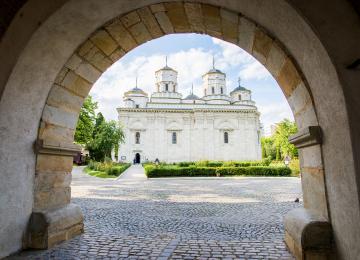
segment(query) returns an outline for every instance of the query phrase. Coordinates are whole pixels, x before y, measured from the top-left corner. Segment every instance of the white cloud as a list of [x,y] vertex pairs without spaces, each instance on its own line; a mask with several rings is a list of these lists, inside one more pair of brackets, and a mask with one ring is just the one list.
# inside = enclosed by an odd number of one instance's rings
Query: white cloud
[[218,45],[221,49],[221,56],[217,56],[218,60],[217,62],[220,69],[226,69],[237,66],[241,66],[241,71],[240,69],[239,75],[242,79],[249,80],[254,80],[252,79],[258,80],[265,79],[272,76],[271,75],[264,66],[244,50],[233,44],[214,38],[212,38],[214,44]]
[[214,44],[219,46],[221,49],[221,53],[220,51],[219,55],[215,56],[217,66],[221,69],[225,69],[229,68],[243,64],[244,65],[253,62],[254,60],[251,55],[250,56],[247,52],[235,45],[221,40],[220,39],[212,38]]
[[[237,84],[235,81],[236,76],[240,75],[242,79],[247,80],[250,86],[252,80],[260,81],[266,79],[271,76],[264,66],[259,63],[249,54],[237,46],[214,38],[212,39],[213,45],[206,49],[202,48],[193,48],[170,53],[168,56],[168,65],[178,71],[178,75],[179,91],[185,96],[189,94],[192,82],[194,86],[195,95],[202,96],[202,83],[201,76],[212,67],[212,55],[215,54],[216,67],[229,74],[227,80],[228,91]],[[138,76],[138,87],[150,94],[154,91],[155,79],[155,71],[165,65],[165,53],[155,53],[147,56],[138,56],[134,55],[134,58],[126,58],[121,59],[110,67],[99,79],[95,84],[90,93],[98,103],[98,111],[101,111],[106,119],[117,119],[117,113],[116,108],[123,105],[122,98],[124,92],[134,87],[136,75]],[[288,118],[292,119],[292,114],[287,103],[270,103],[272,101],[269,97],[269,103],[261,104],[258,107],[261,114],[261,120],[265,127],[265,131],[268,132],[271,124],[280,121],[284,118]],[[214,45],[220,49],[220,51],[214,50]]]
[[[138,76],[138,87],[149,93],[154,92],[155,79],[154,72],[165,65],[165,55],[159,54],[155,54],[146,57],[142,56],[137,57],[129,62],[124,62],[120,60],[110,67],[95,84],[90,93],[99,104],[99,109],[107,119],[116,119],[117,113],[115,108],[121,106],[123,93],[131,88],[135,87],[136,75]],[[211,66],[212,61],[212,57],[211,53],[200,48],[193,48],[188,50],[176,52],[168,55],[168,65],[172,67],[178,71],[178,79],[179,89],[185,96],[189,93],[191,88],[191,84],[194,83],[194,93],[201,96],[201,76],[208,71]]]
[[243,79],[247,80],[251,80],[253,79],[258,80],[265,79],[271,77],[271,75],[263,65],[256,61],[254,61],[242,68],[239,74],[241,74],[239,76]]
[[260,110],[261,115],[260,119],[262,124],[263,124],[265,129],[264,128],[265,135],[269,135],[271,130],[271,125],[281,121],[286,118],[292,120],[294,120],[293,114],[289,106],[286,102],[284,102],[268,103],[264,105],[257,104],[259,112]]

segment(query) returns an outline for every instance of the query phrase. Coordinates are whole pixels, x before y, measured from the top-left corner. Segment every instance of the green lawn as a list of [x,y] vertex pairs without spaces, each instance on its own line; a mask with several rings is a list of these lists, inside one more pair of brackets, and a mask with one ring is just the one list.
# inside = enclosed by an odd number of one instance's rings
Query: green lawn
[[[108,167],[101,167],[102,164],[103,166],[103,163],[96,163],[98,166],[100,165],[100,167],[93,169],[89,168],[91,167],[90,165],[86,167],[85,167],[84,171],[88,174],[95,177],[104,178],[116,178],[122,174],[125,170],[131,166],[131,164],[121,164],[123,165],[108,163]],[[103,171],[97,170],[94,169],[104,169]],[[92,164],[93,166],[94,164],[94,163]]]
[[86,167],[85,167],[84,171],[88,174],[95,177],[104,178],[116,178],[119,176],[114,175],[110,175],[105,172],[92,170],[90,168]]

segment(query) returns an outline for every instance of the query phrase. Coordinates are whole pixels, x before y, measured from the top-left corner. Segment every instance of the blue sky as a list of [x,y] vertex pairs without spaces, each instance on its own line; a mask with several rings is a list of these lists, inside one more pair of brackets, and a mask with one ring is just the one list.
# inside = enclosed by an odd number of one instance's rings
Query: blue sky
[[175,34],[165,36],[145,43],[131,51],[110,67],[96,82],[90,93],[97,102],[99,107],[98,111],[102,112],[106,119],[117,119],[116,108],[123,105],[122,101],[123,93],[135,86],[136,75],[138,79],[138,87],[149,93],[153,92],[155,88],[155,79],[154,72],[165,65],[165,57],[168,56],[168,65],[178,71],[178,77],[179,91],[185,96],[190,93],[191,85],[194,84],[194,93],[201,97],[203,92],[201,76],[212,67],[212,57],[215,56],[215,67],[226,73],[226,80],[228,93],[238,85],[238,78],[241,77],[241,85],[252,91],[252,98],[256,103],[261,114],[261,121],[264,126],[266,135],[270,133],[270,126],[286,118],[293,120],[292,112],[279,86],[267,70],[249,54],[237,46],[208,36],[195,34]]

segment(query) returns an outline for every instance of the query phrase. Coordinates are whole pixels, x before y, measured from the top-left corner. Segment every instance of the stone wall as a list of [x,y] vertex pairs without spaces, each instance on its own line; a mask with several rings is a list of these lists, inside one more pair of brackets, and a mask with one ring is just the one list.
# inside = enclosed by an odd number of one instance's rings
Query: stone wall
[[[1,42],[0,54],[3,61],[0,82],[3,90],[0,105],[0,122],[1,136],[0,163],[2,167],[0,208],[1,220],[0,251],[2,256],[21,248],[30,214],[38,209],[51,215],[61,209],[68,213],[79,214],[68,206],[68,180],[64,178],[56,184],[61,187],[50,192],[62,192],[59,200],[52,201],[42,187],[54,187],[56,182],[43,176],[47,172],[60,179],[68,173],[67,163],[59,170],[45,171],[41,154],[37,162],[32,147],[36,139],[42,140],[64,151],[72,141],[76,122],[81,103],[95,81],[111,64],[133,48],[146,41],[166,34],[180,32],[195,32],[208,34],[237,44],[262,62],[275,77],[289,101],[300,129],[320,124],[323,135],[323,142],[303,150],[302,159],[305,207],[314,211],[316,216],[323,217],[325,222],[331,219],[336,248],[341,258],[353,259],[360,254],[358,245],[360,241],[358,222],[360,218],[358,194],[358,149],[359,115],[350,111],[358,111],[359,76],[344,67],[359,56],[359,21],[349,5],[339,0],[330,3],[322,0],[305,5],[296,2],[296,8],[282,0],[254,1],[250,0],[222,2],[208,0],[208,4],[173,2],[157,4],[157,0],[139,1],[58,1],[54,4],[39,0],[26,4],[23,8],[30,16],[17,17]],[[54,221],[48,230],[52,236],[58,231],[55,219],[51,217]],[[41,13],[40,21],[36,24],[27,22]],[[313,220],[315,215],[300,214],[304,219]],[[73,232],[64,233],[58,240],[69,238]],[[61,160],[62,156],[52,154],[51,161]],[[347,20],[338,16],[347,13]],[[42,7],[40,13],[36,12],[40,3]],[[310,158],[305,155],[312,153],[316,155]],[[300,241],[294,238],[288,243]],[[324,12],[323,7],[332,5]],[[307,17],[302,18],[299,11]],[[339,37],[333,37],[336,31]],[[81,224],[81,218],[75,218]],[[210,4],[224,5],[219,7]]]

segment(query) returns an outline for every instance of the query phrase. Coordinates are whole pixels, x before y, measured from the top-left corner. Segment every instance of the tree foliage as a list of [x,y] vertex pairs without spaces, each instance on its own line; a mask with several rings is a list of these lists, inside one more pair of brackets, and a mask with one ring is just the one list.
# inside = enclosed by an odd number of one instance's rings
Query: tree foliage
[[103,161],[107,157],[111,157],[111,153],[112,149],[114,149],[117,144],[124,142],[124,134],[122,129],[116,121],[112,120],[108,122],[104,120],[102,123],[95,127],[96,133],[92,142],[88,146],[89,151],[90,153],[90,157],[98,161]]
[[282,160],[287,154],[292,158],[298,157],[298,152],[294,145],[291,144],[288,140],[289,136],[290,136],[297,132],[297,127],[295,123],[285,118],[284,120],[277,124],[275,133],[271,136],[262,138],[261,143],[262,141],[262,154],[263,158],[271,157],[271,159]]
[[112,149],[118,147],[119,143],[123,142],[124,138],[124,133],[121,127],[113,120],[107,122],[104,117],[101,113],[95,114],[95,110],[97,109],[97,103],[93,101],[91,96],[88,96],[85,100],[80,112],[79,117],[75,133],[75,142],[82,144],[84,144],[89,151],[91,159],[99,161],[103,161],[107,157],[111,157],[111,153]]
[[80,111],[79,117],[75,133],[74,139],[76,143],[82,144],[86,145],[87,144],[91,141],[93,137],[92,135],[94,130],[95,120],[95,111],[97,108],[97,102],[93,101],[91,96],[88,96],[85,100],[82,107]]

